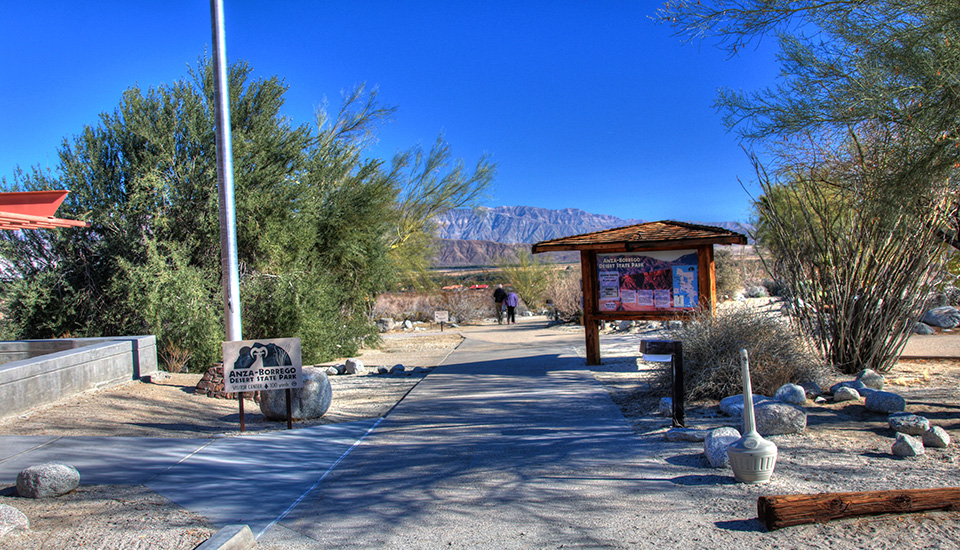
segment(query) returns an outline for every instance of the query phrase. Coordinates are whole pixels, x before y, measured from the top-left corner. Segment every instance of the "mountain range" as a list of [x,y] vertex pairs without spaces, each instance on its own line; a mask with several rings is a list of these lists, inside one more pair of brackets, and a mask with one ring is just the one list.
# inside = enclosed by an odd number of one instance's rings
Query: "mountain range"
[[[492,265],[498,257],[511,257],[517,249],[523,248],[529,251],[529,245],[541,241],[642,223],[646,220],[620,218],[612,215],[594,214],[575,208],[556,210],[525,206],[502,206],[497,207],[470,209],[453,209],[433,219],[437,225],[436,235],[440,240],[434,263],[435,267],[456,267]],[[579,261],[579,253],[575,252],[553,253],[548,261],[565,262]],[[745,233],[745,227],[735,221],[705,224]]]

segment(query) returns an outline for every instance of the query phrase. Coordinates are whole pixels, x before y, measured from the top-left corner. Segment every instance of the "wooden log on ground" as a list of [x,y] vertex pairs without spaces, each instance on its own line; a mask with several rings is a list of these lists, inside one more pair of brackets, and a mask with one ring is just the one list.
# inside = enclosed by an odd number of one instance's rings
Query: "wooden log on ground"
[[862,492],[806,494],[773,496],[761,496],[758,500],[758,517],[766,526],[770,530],[796,525],[821,522],[850,517],[891,513],[906,513],[936,510],[960,510],[960,488],[934,488]]

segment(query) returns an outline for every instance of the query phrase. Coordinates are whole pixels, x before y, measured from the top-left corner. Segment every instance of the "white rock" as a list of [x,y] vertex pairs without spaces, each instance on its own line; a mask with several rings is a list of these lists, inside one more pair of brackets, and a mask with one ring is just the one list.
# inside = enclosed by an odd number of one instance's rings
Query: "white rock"
[[856,379],[868,388],[878,390],[882,390],[885,383],[885,377],[871,369],[862,369]]
[[923,455],[925,451],[922,442],[918,439],[906,434],[898,433],[896,441],[893,445],[891,451],[895,456],[902,457],[913,457]]
[[805,389],[799,385],[788,383],[780,387],[774,394],[773,398],[778,401],[795,405],[804,405],[807,399]]
[[12,506],[5,504],[0,504],[0,540],[7,533],[14,530],[29,530],[29,521],[26,515],[18,509]]
[[673,402],[671,397],[662,397],[659,402],[658,410],[660,415],[667,417],[672,417],[673,411]]
[[807,423],[807,413],[801,408],[790,404],[773,401],[767,401],[755,407],[755,420],[757,432],[763,436],[801,433],[805,430]]
[[665,434],[665,440],[673,442],[701,442],[705,441],[706,437],[710,430],[693,429],[689,428],[670,428]]
[[897,394],[891,392],[881,391],[876,391],[866,394],[865,405],[866,409],[872,412],[889,413],[901,412],[905,410],[906,404],[904,398]]
[[938,426],[932,427],[923,434],[922,442],[925,447],[940,448],[945,448],[949,446],[951,439],[948,433],[942,428]]
[[890,428],[897,432],[915,436],[921,436],[930,429],[929,419],[910,413],[903,412],[891,414],[888,418],[888,424]]
[[859,400],[861,397],[860,393],[855,389],[846,386],[840,388],[833,394],[833,398],[834,402],[841,402]]
[[73,466],[57,463],[46,463],[29,467],[18,474],[16,485],[19,496],[27,498],[44,498],[60,496],[74,490],[79,486],[80,474]]
[[346,372],[344,373],[353,375],[358,374],[366,374],[366,369],[363,363],[360,359],[351,358],[346,360],[344,367]]
[[741,436],[739,431],[730,427],[722,427],[710,431],[706,436],[704,440],[704,453],[711,468],[722,468],[728,466],[729,462],[727,451],[729,445],[739,440]]

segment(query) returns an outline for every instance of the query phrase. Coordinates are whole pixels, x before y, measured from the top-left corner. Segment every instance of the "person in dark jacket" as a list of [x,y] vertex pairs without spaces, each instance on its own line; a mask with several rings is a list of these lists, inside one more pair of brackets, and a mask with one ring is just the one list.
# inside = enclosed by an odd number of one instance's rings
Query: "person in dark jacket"
[[502,324],[503,318],[503,302],[507,295],[504,289],[502,284],[498,284],[498,285],[493,294],[493,298],[495,303],[495,308],[496,316],[498,324]]
[[516,324],[515,313],[516,308],[519,304],[520,298],[512,289],[507,294],[504,301],[507,311],[507,320],[508,324]]

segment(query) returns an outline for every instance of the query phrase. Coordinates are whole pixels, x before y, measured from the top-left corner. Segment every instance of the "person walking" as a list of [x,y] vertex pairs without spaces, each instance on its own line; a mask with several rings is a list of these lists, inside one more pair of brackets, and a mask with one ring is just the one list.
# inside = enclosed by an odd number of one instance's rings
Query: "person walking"
[[507,313],[507,324],[516,324],[515,313],[516,308],[519,304],[520,297],[511,289],[507,294],[504,300],[504,304],[506,305]]
[[502,324],[503,318],[503,303],[507,295],[504,289],[502,284],[498,284],[498,285],[493,294],[493,298],[495,303],[495,308],[496,316],[498,324]]

